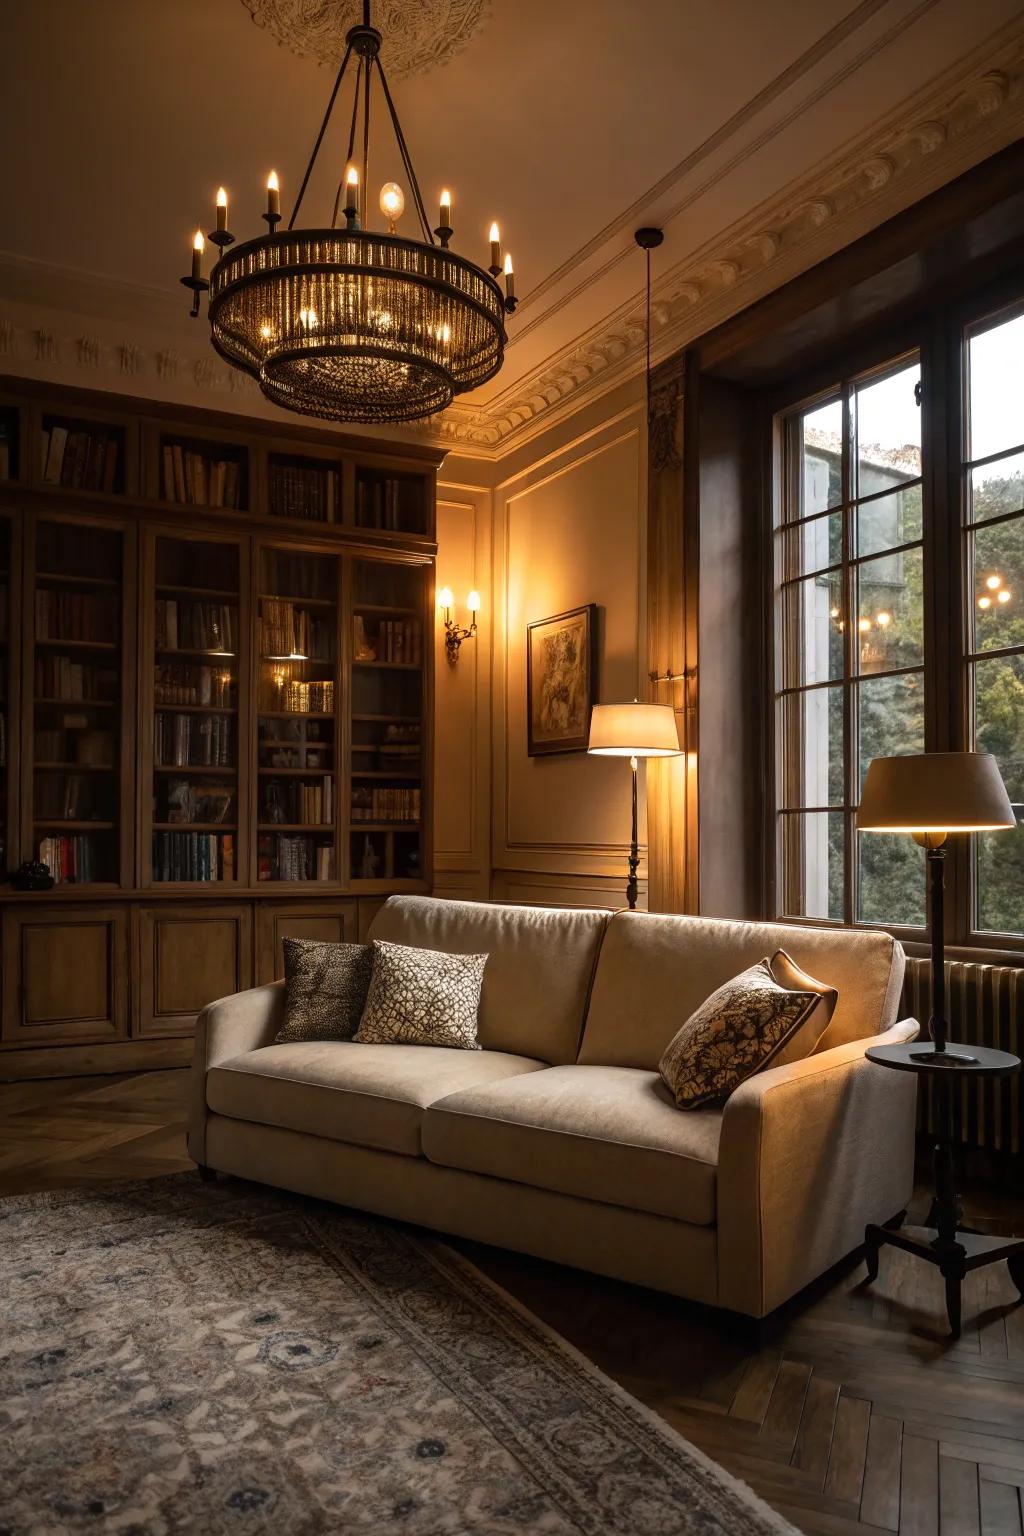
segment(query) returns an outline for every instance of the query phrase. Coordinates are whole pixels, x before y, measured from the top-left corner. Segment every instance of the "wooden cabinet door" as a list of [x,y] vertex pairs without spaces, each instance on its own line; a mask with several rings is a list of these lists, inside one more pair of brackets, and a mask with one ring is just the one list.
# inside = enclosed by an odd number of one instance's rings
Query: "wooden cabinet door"
[[257,909],[257,967],[259,984],[265,984],[283,976],[283,941],[285,937],[310,939],[331,942],[357,942],[357,905],[354,900],[344,901],[296,902],[276,904],[260,903]]
[[135,940],[138,1000],[133,1032],[144,1037],[189,1034],[199,1013],[208,1003],[252,986],[252,917],[249,905],[210,904],[183,906],[167,904],[137,908]]
[[123,1039],[127,1036],[129,980],[128,911],[123,908],[85,906],[76,910],[42,906],[10,909],[4,914],[4,978],[3,1041],[4,1046],[77,1043]]

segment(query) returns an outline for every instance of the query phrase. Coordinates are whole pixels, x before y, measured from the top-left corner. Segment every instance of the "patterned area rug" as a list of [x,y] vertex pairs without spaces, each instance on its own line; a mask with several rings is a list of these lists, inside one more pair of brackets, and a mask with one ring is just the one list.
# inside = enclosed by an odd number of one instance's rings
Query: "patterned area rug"
[[442,1244],[393,1224],[232,1180],[205,1185],[187,1174],[96,1191],[42,1194],[0,1201],[0,1536],[110,1531],[127,1536],[228,1533],[297,1536],[349,1531],[414,1536],[686,1536],[793,1535],[791,1527]]

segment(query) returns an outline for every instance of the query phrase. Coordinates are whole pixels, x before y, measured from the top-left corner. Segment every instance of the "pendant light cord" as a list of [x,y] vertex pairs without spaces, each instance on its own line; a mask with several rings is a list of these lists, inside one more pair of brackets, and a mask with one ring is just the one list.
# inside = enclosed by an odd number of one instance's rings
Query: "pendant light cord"
[[651,381],[651,254],[649,246],[645,251],[646,277],[646,407],[648,424],[650,419]]

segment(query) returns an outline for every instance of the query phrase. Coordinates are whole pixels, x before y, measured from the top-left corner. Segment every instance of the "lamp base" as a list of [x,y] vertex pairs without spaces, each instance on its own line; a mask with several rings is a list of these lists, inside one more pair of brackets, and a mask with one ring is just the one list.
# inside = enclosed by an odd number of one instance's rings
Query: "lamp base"
[[940,1051],[933,1045],[909,1052],[910,1059],[931,1067],[952,1069],[967,1066],[978,1066],[979,1057],[959,1050],[946,1048]]

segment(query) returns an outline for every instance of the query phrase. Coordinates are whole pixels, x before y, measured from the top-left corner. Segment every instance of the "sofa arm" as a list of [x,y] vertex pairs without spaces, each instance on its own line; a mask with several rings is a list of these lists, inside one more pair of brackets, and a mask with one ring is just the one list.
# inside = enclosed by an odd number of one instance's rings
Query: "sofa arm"
[[209,1004],[197,1018],[191,1072],[187,1142],[189,1155],[199,1164],[205,1164],[207,1107],[206,1098],[206,1076],[209,1070],[221,1062],[272,1043],[282,1023],[284,1006],[284,983],[279,981],[232,995]]
[[882,1034],[758,1074],[746,1081],[727,1101],[723,1116],[718,1171],[718,1293],[721,1306],[755,1317],[765,1316],[860,1245],[867,1222],[882,1223],[904,1208],[913,1189],[916,1075],[885,1070],[866,1060],[865,1051],[872,1046],[906,1041],[918,1035],[918,1022],[904,1019]]

